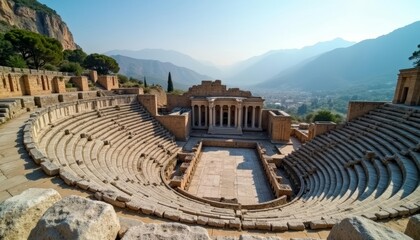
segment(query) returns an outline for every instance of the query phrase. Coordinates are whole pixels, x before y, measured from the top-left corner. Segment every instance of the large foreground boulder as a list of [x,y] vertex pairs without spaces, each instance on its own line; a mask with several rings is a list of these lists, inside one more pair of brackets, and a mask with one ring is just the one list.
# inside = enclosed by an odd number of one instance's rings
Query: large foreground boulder
[[29,188],[20,194],[5,200],[0,206],[0,239],[27,239],[31,231],[47,209],[51,206],[62,198],[59,193],[53,189]]
[[201,227],[190,227],[186,225],[178,223],[169,223],[157,224],[152,223],[148,224],[145,224],[129,228],[122,239],[123,240],[153,240],[157,239],[162,240],[168,239],[175,240],[210,240],[207,230]]
[[30,239],[77,239],[86,240],[90,239],[115,240],[116,237],[120,228],[119,220],[112,206],[109,204],[102,202],[90,200],[79,196],[69,196],[64,198],[49,208],[45,213],[31,233]]
[[412,239],[400,232],[393,230],[366,218],[360,217],[353,217],[344,219],[338,224],[333,227],[327,239],[330,240],[364,240],[368,239],[371,240],[375,240],[392,239],[399,240]]
[[412,238],[416,240],[420,240],[420,214],[418,214],[411,217],[410,218],[405,231],[405,234]]

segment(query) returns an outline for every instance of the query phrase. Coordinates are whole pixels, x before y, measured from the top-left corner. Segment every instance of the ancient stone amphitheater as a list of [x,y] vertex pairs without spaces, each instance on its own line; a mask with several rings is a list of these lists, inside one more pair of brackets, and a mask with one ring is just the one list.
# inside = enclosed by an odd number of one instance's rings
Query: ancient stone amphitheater
[[152,117],[136,100],[134,96],[122,96],[105,98],[55,106],[33,113],[24,128],[24,143],[30,154],[48,175],[59,175],[69,185],[90,191],[98,198],[115,206],[154,215],[175,221],[220,227],[269,230],[275,231],[288,230],[330,228],[339,220],[347,216],[361,215],[371,219],[383,219],[409,215],[419,210],[420,194],[418,187],[420,166],[420,110],[414,107],[386,104],[353,121],[348,122],[341,128],[317,137],[283,159],[282,166],[290,175],[299,191],[292,201],[284,205],[251,210],[245,209],[232,209],[189,198],[170,187],[164,179],[162,170],[171,158],[180,150],[174,141],[174,137]]
[[[85,192],[90,192],[95,198],[131,212],[157,216],[171,221],[226,229],[278,231],[331,228],[342,219],[352,216],[361,216],[376,220],[410,216],[420,210],[419,178],[420,174],[420,107],[399,103],[376,103],[376,107],[364,111],[341,126],[317,136],[296,150],[273,162],[264,148],[276,145],[256,145],[267,174],[280,169],[289,180],[292,193],[285,196],[278,196],[272,201],[248,205],[211,200],[189,194],[171,185],[169,170],[173,170],[174,160],[184,150],[176,143],[176,138],[148,108],[148,103],[138,95],[125,94],[99,97],[65,102],[38,109],[31,113],[21,129],[22,138],[18,138],[35,163],[49,176],[59,176],[67,185]],[[281,182],[281,176],[276,181],[268,178],[274,190]],[[200,149],[193,147],[191,156],[198,159]],[[186,181],[190,180],[191,176],[185,175]]]

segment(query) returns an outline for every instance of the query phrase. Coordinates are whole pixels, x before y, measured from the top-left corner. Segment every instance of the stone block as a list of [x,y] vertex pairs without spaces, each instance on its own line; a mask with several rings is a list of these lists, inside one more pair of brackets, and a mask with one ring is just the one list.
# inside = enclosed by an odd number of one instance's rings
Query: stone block
[[104,239],[115,240],[120,228],[119,220],[112,206],[103,202],[91,200],[77,196],[68,196],[57,202],[45,212],[32,233],[30,237],[34,239],[93,239],[93,235],[95,239]]
[[203,225],[207,225],[209,218],[207,217],[202,216],[198,216],[197,221],[198,224]]
[[380,211],[374,214],[376,215],[378,219],[384,219],[389,218],[390,214],[388,212],[384,211]]
[[229,220],[229,228],[237,229],[240,230],[241,228],[241,222],[239,218],[237,218]]
[[73,174],[68,170],[61,168],[60,169],[59,174],[61,179],[68,185],[73,186],[77,183],[76,182],[83,180],[77,176],[76,176]]
[[103,201],[104,201],[114,206],[122,208],[125,208],[125,203],[117,200],[117,196],[115,195],[111,195],[104,193],[102,197]]
[[193,224],[197,222],[197,216],[193,216],[184,214],[181,214],[180,217],[180,222],[186,223]]
[[179,221],[181,213],[177,211],[166,211],[165,210],[164,215],[163,217],[167,219],[175,221]]
[[398,216],[405,216],[409,214],[410,213],[408,209],[403,207],[395,207],[394,209],[398,212]]
[[407,225],[406,229],[404,233],[408,236],[416,240],[419,239],[420,239],[420,214],[418,214],[411,217],[410,218]]
[[296,230],[301,231],[305,229],[305,227],[303,223],[299,221],[290,221],[289,220],[288,225],[289,230]]
[[256,226],[254,221],[243,221],[242,224],[242,229],[247,230],[251,230],[256,229]]
[[210,226],[222,228],[225,227],[226,222],[224,221],[226,220],[211,218],[209,218],[208,221],[208,225]]
[[45,173],[49,176],[54,176],[59,174],[59,170],[60,170],[59,166],[58,166],[54,163],[49,161],[45,161],[41,163],[41,167]]
[[314,221],[310,221],[309,224],[311,229],[323,229],[328,228],[327,222],[324,220],[312,220]]
[[90,182],[89,182],[86,180],[82,180],[77,182],[76,181],[76,185],[80,188],[84,190],[88,190]]
[[35,162],[35,163],[39,165],[43,160],[44,159],[46,158],[44,154],[36,148],[34,148],[29,151],[29,154]]
[[0,238],[5,240],[12,239],[28,239],[30,233],[47,209],[51,207],[56,202],[62,198],[59,193],[53,189],[29,188],[20,194],[5,200],[4,202],[0,204]]
[[139,201],[133,200],[132,201],[126,202],[126,207],[132,210],[137,211],[141,209],[141,203]]
[[256,221],[255,223],[256,229],[260,230],[264,230],[269,231],[271,230],[271,224],[265,221]]
[[143,214],[150,215],[154,213],[155,209],[156,209],[154,205],[150,205],[144,204],[141,206],[141,210]]
[[288,226],[287,222],[273,222],[271,223],[272,229],[272,231],[278,232],[282,231],[286,231],[288,230]]
[[372,220],[376,220],[379,218],[375,215],[377,214],[367,212],[363,214],[362,215],[362,216],[368,219]]
[[206,240],[210,240],[207,230],[203,228],[194,226],[190,227],[186,225],[178,223],[167,223],[159,224],[151,223],[137,226],[131,227],[127,230],[122,240],[132,240],[136,239],[143,240],[149,239],[172,240],[191,240],[195,239]]
[[327,239],[330,240],[338,239],[343,240],[351,240],[374,239],[396,239],[401,240],[410,239],[409,237],[397,231],[393,230],[366,218],[361,217],[344,218],[340,223],[334,226],[330,232]]

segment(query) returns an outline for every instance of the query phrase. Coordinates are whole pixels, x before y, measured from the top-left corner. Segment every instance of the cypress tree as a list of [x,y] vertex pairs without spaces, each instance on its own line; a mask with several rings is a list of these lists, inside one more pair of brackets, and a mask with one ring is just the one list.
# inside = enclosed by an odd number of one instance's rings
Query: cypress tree
[[146,79],[146,77],[144,77],[144,87],[147,88],[148,87]]
[[171,74],[169,71],[168,80],[167,92],[173,92],[174,88],[173,87],[173,83],[171,78]]

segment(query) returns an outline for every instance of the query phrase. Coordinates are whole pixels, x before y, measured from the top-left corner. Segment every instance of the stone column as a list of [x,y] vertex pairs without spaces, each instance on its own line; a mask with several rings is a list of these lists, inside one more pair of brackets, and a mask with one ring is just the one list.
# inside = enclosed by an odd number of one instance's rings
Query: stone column
[[244,128],[248,128],[248,106],[245,106],[245,117]]
[[236,104],[235,107],[235,114],[234,127],[237,128],[238,126],[238,108]]
[[255,128],[255,106],[252,106],[252,124],[251,128]]
[[238,108],[238,113],[237,126],[240,130],[241,129],[242,121],[242,105],[240,102],[237,104]]
[[205,127],[208,127],[208,119],[209,121],[208,116],[208,106],[205,106]]
[[195,126],[195,105],[192,105],[192,126]]
[[223,105],[220,105],[220,127],[223,127]]
[[231,123],[231,105],[228,105],[228,122],[227,126],[230,127]]
[[259,125],[258,123],[259,126],[257,127],[261,129],[262,127],[262,107],[260,107],[260,109],[259,113],[260,111],[259,116]]
[[212,103],[210,103],[209,110],[209,117],[208,121],[209,119],[208,126],[209,128],[213,126],[213,121],[214,123],[213,118],[213,111],[214,107]]
[[201,120],[202,122],[201,115],[201,105],[199,105],[198,108],[199,112],[198,110],[198,126],[201,127]]

